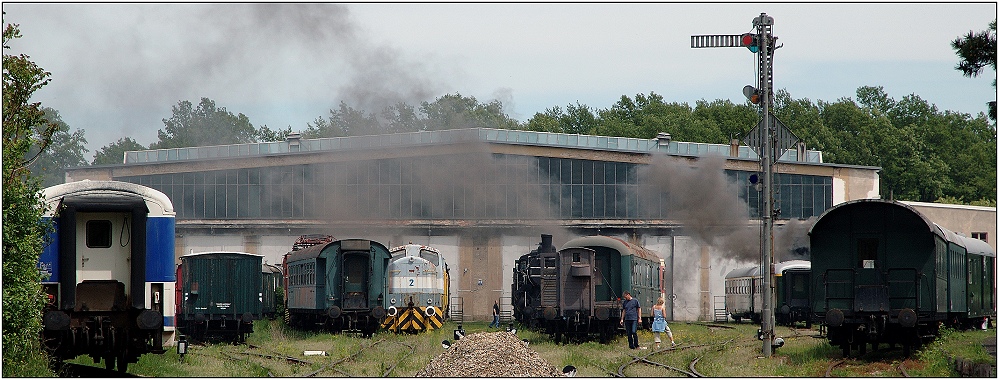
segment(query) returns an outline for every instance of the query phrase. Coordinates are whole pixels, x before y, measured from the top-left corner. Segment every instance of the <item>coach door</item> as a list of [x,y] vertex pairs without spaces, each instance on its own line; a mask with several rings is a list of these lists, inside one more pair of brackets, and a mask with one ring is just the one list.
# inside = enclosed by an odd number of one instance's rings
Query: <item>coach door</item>
[[87,280],[116,280],[123,283],[125,289],[130,289],[130,256],[132,240],[131,227],[131,213],[125,212],[78,212],[76,218],[77,235],[76,255],[77,283]]
[[369,275],[372,269],[369,267],[370,259],[370,241],[364,240],[343,240],[341,244],[343,262],[342,275],[344,293],[343,306],[343,310],[356,310],[368,308],[368,291]]

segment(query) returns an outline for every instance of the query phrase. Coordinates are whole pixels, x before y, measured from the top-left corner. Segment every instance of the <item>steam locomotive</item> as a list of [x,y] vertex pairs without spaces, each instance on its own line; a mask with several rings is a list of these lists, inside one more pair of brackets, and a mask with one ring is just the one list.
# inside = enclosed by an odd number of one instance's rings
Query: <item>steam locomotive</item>
[[627,290],[644,306],[641,324],[648,327],[651,316],[651,307],[663,294],[662,279],[666,269],[663,261],[655,252],[610,236],[591,236],[576,238],[565,243],[561,250],[554,251],[550,235],[542,235],[542,242],[537,249],[517,260],[514,270],[513,298],[515,317],[522,324],[543,330],[557,343],[586,340],[596,336],[603,344],[618,333],[618,323],[621,312],[621,295]]

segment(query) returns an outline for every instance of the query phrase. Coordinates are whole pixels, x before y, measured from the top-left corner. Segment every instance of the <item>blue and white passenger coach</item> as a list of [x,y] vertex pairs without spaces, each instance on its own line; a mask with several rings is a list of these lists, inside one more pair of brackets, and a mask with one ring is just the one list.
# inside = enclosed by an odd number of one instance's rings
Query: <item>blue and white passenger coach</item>
[[42,285],[49,298],[43,314],[44,344],[56,359],[61,360],[87,353],[97,363],[104,359],[106,369],[117,367],[122,373],[144,353],[163,353],[164,333],[173,334],[175,306],[174,299],[175,275],[174,266],[175,212],[169,198],[159,191],[143,186],[126,182],[85,180],[48,187],[42,191],[48,209],[42,218],[54,222],[39,260],[39,267],[43,274]]

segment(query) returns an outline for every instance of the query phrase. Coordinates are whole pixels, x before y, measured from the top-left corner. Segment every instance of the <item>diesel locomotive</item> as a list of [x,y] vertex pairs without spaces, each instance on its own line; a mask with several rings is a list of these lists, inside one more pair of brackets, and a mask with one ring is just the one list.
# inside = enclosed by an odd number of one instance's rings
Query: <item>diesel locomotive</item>
[[390,249],[391,260],[387,269],[387,293],[385,306],[387,314],[381,326],[396,333],[404,332],[415,333],[441,328],[448,312],[450,292],[450,275],[446,261],[439,251],[432,247],[410,243]]
[[48,210],[43,218],[53,222],[54,228],[46,238],[48,242],[39,258],[39,268],[42,273],[41,285],[49,300],[43,311],[43,345],[57,361],[87,354],[97,363],[103,360],[106,368],[126,372],[129,363],[137,362],[140,356],[147,353],[162,354],[164,333],[174,331],[174,250],[175,212],[169,198],[159,191],[143,186],[126,182],[85,180],[48,187],[42,191]]
[[842,203],[825,211],[810,229],[811,255],[810,289],[813,319],[826,327],[830,344],[841,347],[845,357],[858,348],[863,355],[869,343],[874,349],[880,344],[900,344],[907,355],[916,347],[937,336],[939,325],[948,324],[956,327],[989,325],[996,315],[995,284],[995,252],[986,242],[958,235],[940,226],[921,213],[904,203],[886,200],[865,199]]

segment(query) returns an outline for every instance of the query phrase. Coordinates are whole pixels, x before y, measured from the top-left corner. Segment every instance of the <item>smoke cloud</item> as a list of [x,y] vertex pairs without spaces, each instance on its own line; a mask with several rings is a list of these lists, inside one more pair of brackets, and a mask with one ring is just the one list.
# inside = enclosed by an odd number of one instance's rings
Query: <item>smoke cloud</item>
[[[293,184],[291,191],[271,195],[272,202],[303,205],[312,209],[303,211],[327,220],[333,228],[362,228],[365,223],[396,220],[416,220],[419,226],[399,226],[399,228],[424,228],[421,221],[452,221],[455,227],[475,226],[464,233],[485,237],[506,234],[512,220],[521,220],[520,225],[536,227],[540,232],[555,235],[557,246],[575,234],[561,226],[560,216],[567,201],[577,206],[582,200],[573,198],[560,186],[539,185],[549,181],[548,174],[538,168],[537,158],[508,155],[494,155],[487,144],[479,141],[466,141],[401,159],[360,159],[319,165],[314,174],[309,171],[269,173],[268,183]],[[750,217],[748,205],[739,196],[740,187],[725,174],[725,158],[720,156],[702,157],[696,160],[657,154],[650,164],[638,166],[635,173],[639,218],[671,220],[679,224],[680,234],[689,236],[721,253],[723,257],[741,263],[760,263],[762,229],[758,219]],[[775,261],[809,258],[807,231],[815,218],[804,221],[792,220],[774,228]],[[316,175],[323,178],[304,179],[304,175]],[[303,194],[305,199],[294,199],[295,194]],[[498,221],[495,228],[489,227],[493,220]],[[344,225],[356,221],[359,226]]]
[[[762,224],[754,224],[747,203],[739,197],[739,185],[729,180],[724,171],[726,158],[719,156],[706,156],[693,161],[684,158],[658,154],[653,157],[651,164],[637,169],[639,203],[653,205],[661,204],[665,219],[673,220],[681,224],[681,232],[717,249],[726,257],[737,262],[758,263],[761,259]],[[774,253],[776,262],[794,259],[808,260],[809,256],[807,232],[815,218],[804,221],[789,220],[786,225],[774,227]]]

